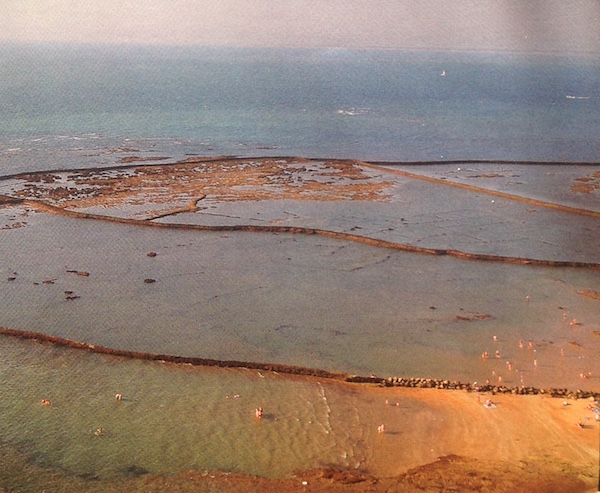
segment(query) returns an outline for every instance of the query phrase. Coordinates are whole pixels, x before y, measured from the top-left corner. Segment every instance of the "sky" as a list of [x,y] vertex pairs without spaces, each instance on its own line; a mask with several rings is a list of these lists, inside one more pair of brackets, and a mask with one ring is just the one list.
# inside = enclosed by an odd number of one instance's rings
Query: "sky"
[[600,54],[600,0],[0,0],[0,42],[93,43],[205,46],[361,48],[582,53]]

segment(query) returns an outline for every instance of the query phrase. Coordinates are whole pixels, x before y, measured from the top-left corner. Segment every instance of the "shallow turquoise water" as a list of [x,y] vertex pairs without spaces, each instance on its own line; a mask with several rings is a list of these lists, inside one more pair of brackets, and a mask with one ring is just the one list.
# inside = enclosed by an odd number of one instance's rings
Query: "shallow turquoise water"
[[[241,472],[271,477],[287,476],[295,471],[327,464],[354,467],[368,467],[369,451],[367,443],[376,433],[370,419],[368,396],[358,397],[348,390],[311,381],[246,370],[216,370],[147,362],[91,354],[2,336],[0,342],[2,357],[0,364],[0,433],[2,444],[15,446],[31,461],[41,466],[88,478],[111,479],[131,475],[131,471],[168,474],[190,470],[216,470]],[[264,407],[264,417],[259,421],[254,415],[254,408]],[[41,399],[48,399],[52,406],[41,405]],[[122,393],[123,401],[115,400],[116,392]],[[95,434],[100,426],[103,435]]]

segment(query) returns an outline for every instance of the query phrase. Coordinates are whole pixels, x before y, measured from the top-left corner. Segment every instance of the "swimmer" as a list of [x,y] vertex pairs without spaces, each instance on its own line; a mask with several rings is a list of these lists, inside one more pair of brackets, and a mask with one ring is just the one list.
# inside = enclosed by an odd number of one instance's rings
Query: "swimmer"
[[498,350],[496,350],[495,355],[496,358],[500,358],[500,351]]
[[42,405],[46,406],[50,406],[53,404],[47,399],[42,399],[41,402]]
[[118,393],[115,395],[115,399],[118,401],[122,401],[122,395],[121,393]]
[[94,432],[95,436],[99,436],[103,435],[103,429],[100,427]]
[[519,348],[523,349],[522,348],[524,347],[524,342],[525,341],[521,340],[519,342]]
[[382,424],[378,426],[378,433],[385,433],[385,429],[383,424]]
[[490,409],[490,408],[494,408],[496,406],[494,402],[490,399],[487,399],[484,404],[484,407]]
[[261,418],[263,417],[263,408],[261,407],[259,407],[255,409],[255,417],[260,419]]

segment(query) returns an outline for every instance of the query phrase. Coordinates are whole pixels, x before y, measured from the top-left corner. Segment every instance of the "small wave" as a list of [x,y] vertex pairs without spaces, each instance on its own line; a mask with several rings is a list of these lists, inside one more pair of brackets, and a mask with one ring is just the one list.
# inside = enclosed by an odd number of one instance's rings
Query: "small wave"
[[324,430],[327,435],[333,432],[331,424],[331,408],[328,401],[325,391],[324,387],[319,383],[318,384],[319,394],[323,403],[325,407],[325,419],[323,423],[320,423]]

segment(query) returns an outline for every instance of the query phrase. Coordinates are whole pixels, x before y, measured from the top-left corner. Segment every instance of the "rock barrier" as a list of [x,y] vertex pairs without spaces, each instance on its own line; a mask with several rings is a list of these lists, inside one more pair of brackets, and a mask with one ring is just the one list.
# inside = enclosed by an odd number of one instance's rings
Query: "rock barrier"
[[149,220],[142,220],[101,215],[70,210],[55,206],[39,200],[25,199],[15,200],[9,197],[12,204],[20,204],[46,212],[75,218],[96,220],[137,226],[184,230],[191,230],[213,232],[247,232],[315,235],[359,243],[380,248],[439,256],[450,256],[466,260],[496,262],[519,265],[584,268],[600,270],[600,263],[594,262],[564,261],[515,257],[473,253],[450,249],[434,249],[399,243],[353,234],[322,229],[290,226],[262,225],[206,225],[175,223],[162,223]]
[[349,376],[345,379],[347,382],[376,384],[387,387],[421,388],[455,390],[461,390],[469,392],[474,392],[489,393],[494,395],[499,394],[528,395],[546,395],[552,397],[567,399],[587,399],[589,398],[600,399],[600,392],[587,391],[579,389],[575,390],[570,390],[566,388],[539,388],[527,386],[516,387],[499,385],[468,383],[452,380],[410,377],[390,377],[386,378],[374,377]]
[[381,378],[373,375],[366,377],[318,369],[272,363],[248,362],[229,360],[220,360],[140,352],[116,349],[84,342],[75,341],[50,335],[29,331],[0,327],[0,335],[8,336],[97,353],[119,357],[167,363],[226,368],[241,368],[293,375],[323,378],[358,384],[368,384],[386,387],[395,387],[458,390],[493,394],[534,395],[546,395],[550,397],[566,399],[600,399],[600,392],[555,388],[543,389],[532,387],[515,387],[473,384],[452,380],[410,377],[396,377]]
[[[485,194],[503,198],[540,207],[558,210],[565,212],[593,217],[600,218],[600,212],[592,210],[577,208],[564,205],[521,196],[509,193],[481,187],[456,181],[447,180],[426,175],[412,173],[402,170],[386,167],[385,170],[391,173],[408,178],[434,183],[449,187],[459,188],[473,192]],[[381,171],[381,167],[365,162],[359,162],[361,165]],[[581,163],[590,165],[593,163]]]

